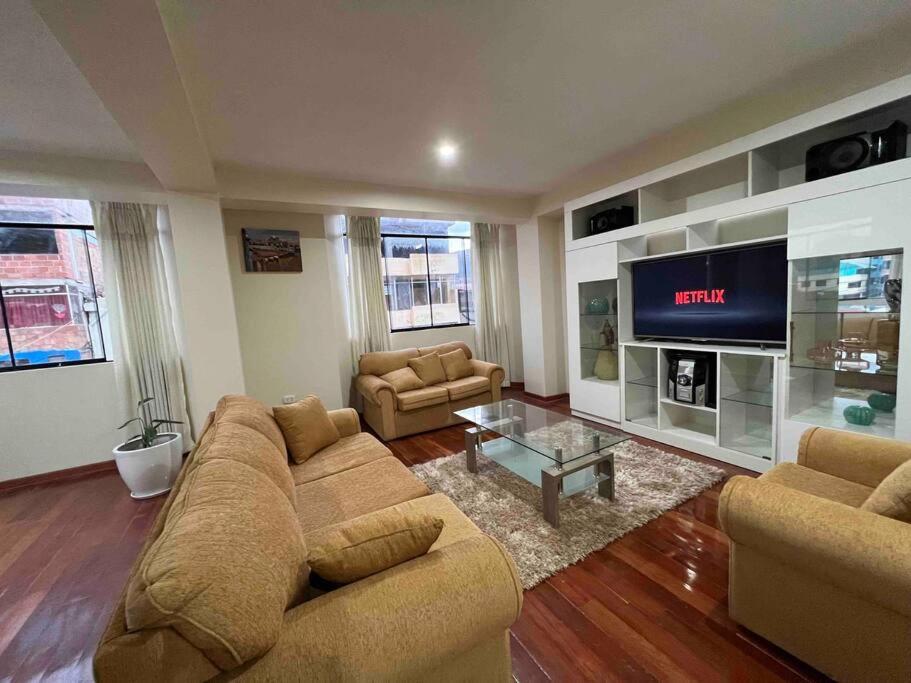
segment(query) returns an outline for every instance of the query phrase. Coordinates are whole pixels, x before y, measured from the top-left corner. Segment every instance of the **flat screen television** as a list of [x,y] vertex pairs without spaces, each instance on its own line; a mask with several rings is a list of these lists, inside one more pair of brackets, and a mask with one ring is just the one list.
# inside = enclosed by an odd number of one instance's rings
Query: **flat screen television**
[[636,262],[632,263],[633,332],[635,337],[782,344],[786,342],[788,277],[786,243],[782,242],[728,249],[663,259]]

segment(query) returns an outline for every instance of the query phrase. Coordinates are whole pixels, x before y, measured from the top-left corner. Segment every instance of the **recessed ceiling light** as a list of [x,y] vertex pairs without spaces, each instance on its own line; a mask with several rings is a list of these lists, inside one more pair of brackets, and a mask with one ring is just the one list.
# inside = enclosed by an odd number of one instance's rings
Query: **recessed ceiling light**
[[441,141],[436,148],[437,157],[440,163],[444,165],[451,165],[457,160],[458,154],[458,147],[453,143],[449,141]]

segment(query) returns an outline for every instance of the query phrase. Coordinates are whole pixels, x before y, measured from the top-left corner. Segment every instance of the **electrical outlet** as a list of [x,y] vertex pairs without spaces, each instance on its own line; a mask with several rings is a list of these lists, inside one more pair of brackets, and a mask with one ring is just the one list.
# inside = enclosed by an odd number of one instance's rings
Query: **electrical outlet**
[[286,405],[294,403],[296,399],[295,395],[291,394],[292,395],[287,395],[283,396],[282,402]]

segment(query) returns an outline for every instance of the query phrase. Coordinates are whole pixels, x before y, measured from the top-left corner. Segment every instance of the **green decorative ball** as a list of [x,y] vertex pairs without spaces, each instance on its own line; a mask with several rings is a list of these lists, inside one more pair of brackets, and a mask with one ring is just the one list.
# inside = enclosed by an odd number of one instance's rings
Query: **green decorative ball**
[[605,297],[595,297],[587,304],[587,312],[591,314],[606,314],[610,313],[610,301]]
[[843,415],[847,422],[854,425],[867,426],[871,425],[875,420],[875,414],[874,410],[868,407],[857,405],[852,405],[844,408]]
[[877,411],[886,412],[888,413],[894,410],[896,403],[896,396],[893,394],[878,392],[874,392],[869,395],[867,401],[870,407]]

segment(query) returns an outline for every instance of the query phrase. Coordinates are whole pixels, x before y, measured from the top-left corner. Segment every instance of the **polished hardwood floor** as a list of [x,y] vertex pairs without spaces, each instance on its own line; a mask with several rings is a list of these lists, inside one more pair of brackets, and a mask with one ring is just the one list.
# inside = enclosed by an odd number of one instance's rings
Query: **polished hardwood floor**
[[[774,681],[825,680],[821,674],[729,620],[726,607],[728,542],[715,521],[720,484],[526,591],[523,612],[511,632],[514,677],[519,681],[631,680],[694,681]],[[101,472],[0,493],[0,681],[91,681],[91,656],[134,559],[164,499],[134,502],[114,472]],[[408,466],[463,450],[463,427],[458,426],[391,442],[390,448]],[[728,476],[749,473],[732,466],[722,465]],[[568,413],[566,400],[545,405]],[[698,460],[707,459],[658,444],[652,444]]]

